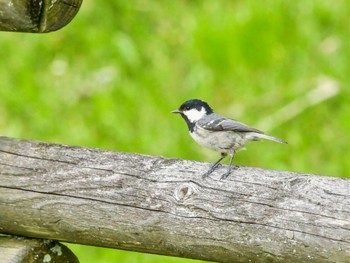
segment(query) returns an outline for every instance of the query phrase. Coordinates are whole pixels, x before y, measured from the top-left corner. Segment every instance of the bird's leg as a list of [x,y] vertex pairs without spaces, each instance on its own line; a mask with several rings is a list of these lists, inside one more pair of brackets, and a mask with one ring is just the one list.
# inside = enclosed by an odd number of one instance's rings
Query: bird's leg
[[222,179],[226,179],[231,172],[232,168],[232,162],[234,158],[234,151],[232,151],[230,155],[231,155],[229,166],[227,172],[222,175],[221,178]]
[[228,155],[225,153],[221,153],[221,158],[213,164],[209,170],[205,173],[202,176],[203,179],[209,176],[220,164],[220,162]]

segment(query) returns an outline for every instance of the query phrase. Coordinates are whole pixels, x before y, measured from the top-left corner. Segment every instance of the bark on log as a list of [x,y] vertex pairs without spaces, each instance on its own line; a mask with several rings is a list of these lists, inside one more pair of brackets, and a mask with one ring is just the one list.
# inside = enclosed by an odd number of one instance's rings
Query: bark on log
[[54,31],[59,29],[68,24],[75,16],[79,10],[82,0],[0,0],[0,31],[32,32],[33,33]]
[[191,161],[53,144],[0,137],[0,232],[19,235],[159,254],[223,262],[338,262],[350,262],[350,180],[346,179],[244,167],[239,167],[225,180],[219,180],[226,167],[221,167],[208,178],[202,181],[201,175],[210,164]]
[[57,242],[54,242],[47,240],[30,239],[21,237],[16,237],[0,236],[0,263],[35,263],[39,262],[48,263],[79,263],[79,262],[75,255],[65,246]]

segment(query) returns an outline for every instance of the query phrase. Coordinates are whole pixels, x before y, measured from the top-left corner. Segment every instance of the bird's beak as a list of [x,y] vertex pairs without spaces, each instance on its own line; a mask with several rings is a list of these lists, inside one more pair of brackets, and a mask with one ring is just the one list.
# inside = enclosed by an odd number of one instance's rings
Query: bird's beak
[[183,112],[179,110],[174,110],[170,112],[173,113],[177,113],[181,114]]

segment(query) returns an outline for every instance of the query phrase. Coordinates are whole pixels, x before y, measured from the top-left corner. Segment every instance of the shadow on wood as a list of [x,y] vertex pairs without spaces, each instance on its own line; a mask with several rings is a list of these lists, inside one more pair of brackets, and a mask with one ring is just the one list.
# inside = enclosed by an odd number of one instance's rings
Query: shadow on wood
[[244,167],[240,167],[224,181],[219,179],[226,167],[221,167],[208,178],[202,181],[201,175],[210,164],[190,161],[53,144],[0,137],[0,232],[10,234],[151,253],[223,262],[350,262],[350,180],[345,179]]
[[0,31],[5,31],[28,32],[36,33],[49,32],[57,30],[68,24],[75,16],[79,10],[82,0],[14,0],[10,1],[6,0],[0,0],[0,8],[1,12],[0,21]]

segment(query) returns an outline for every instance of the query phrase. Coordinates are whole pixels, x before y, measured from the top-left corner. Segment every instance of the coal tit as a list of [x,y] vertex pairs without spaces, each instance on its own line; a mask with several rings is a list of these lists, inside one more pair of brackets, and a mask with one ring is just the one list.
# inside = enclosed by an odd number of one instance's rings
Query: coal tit
[[207,172],[203,174],[203,179],[209,175],[219,166],[221,161],[229,154],[231,156],[228,170],[222,175],[222,179],[226,178],[231,173],[232,167],[232,162],[235,154],[238,149],[244,148],[245,144],[250,141],[258,141],[261,139],[266,139],[281,143],[286,143],[284,140],[265,134],[261,131],[250,127],[245,124],[232,119],[227,118],[214,113],[212,108],[204,101],[197,99],[185,101],[177,110],[172,111],[172,113],[179,113],[186,122],[191,136],[198,144],[221,153],[221,158],[211,166],[211,167]]

